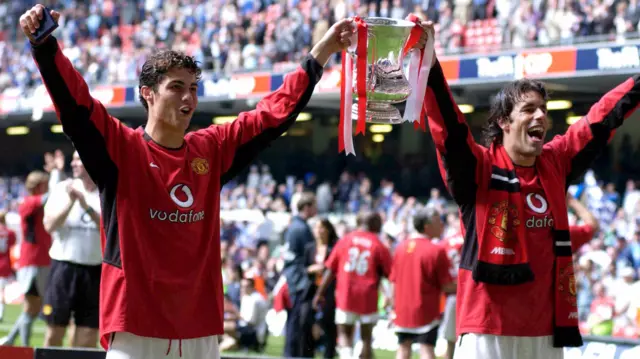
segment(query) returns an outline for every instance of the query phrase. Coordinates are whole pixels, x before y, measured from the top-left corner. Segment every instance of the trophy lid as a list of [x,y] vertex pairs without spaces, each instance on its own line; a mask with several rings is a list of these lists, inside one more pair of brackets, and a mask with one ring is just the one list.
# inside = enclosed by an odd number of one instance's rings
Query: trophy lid
[[381,17],[365,17],[363,19],[366,24],[370,26],[381,26],[404,27],[414,27],[416,24],[410,21]]

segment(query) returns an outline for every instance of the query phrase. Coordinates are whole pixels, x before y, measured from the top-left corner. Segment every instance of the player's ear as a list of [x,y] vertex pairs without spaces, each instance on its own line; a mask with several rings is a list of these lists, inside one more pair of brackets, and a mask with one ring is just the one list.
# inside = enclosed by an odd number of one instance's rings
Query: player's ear
[[510,127],[511,126],[509,126],[511,122],[509,118],[503,118],[499,120],[498,119],[498,124],[501,129],[505,132],[508,132]]
[[151,87],[146,86],[142,86],[140,89],[140,95],[146,100],[148,104],[152,104],[153,102],[153,91]]

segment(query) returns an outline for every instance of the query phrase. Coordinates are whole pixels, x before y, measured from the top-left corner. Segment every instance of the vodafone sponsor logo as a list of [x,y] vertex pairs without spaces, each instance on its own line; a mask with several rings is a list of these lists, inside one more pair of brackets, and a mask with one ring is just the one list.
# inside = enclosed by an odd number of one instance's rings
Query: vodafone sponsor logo
[[514,250],[510,248],[500,247],[494,247],[491,252],[491,254],[502,255],[515,255],[515,254]]
[[[187,208],[193,205],[194,200],[193,195],[190,189],[187,185],[179,184],[173,186],[170,192],[170,197],[178,206],[183,208]],[[186,197],[185,201],[180,199],[176,196],[178,190],[182,191]]]
[[198,211],[190,210],[186,212],[182,209],[187,209],[194,205],[194,197],[190,188],[184,184],[176,184],[171,189],[169,194],[171,199],[180,209],[176,209],[175,211],[166,211],[150,208],[149,212],[151,220],[166,221],[176,223],[192,223],[204,220],[205,215],[205,211]]
[[548,209],[548,204],[545,198],[539,194],[538,194],[531,193],[526,196],[526,202],[529,208],[536,213],[541,214],[545,214]]
[[534,229],[532,228],[552,228],[554,225],[554,220],[552,216],[548,215],[549,207],[547,200],[541,194],[535,193],[529,193],[525,198],[526,205],[531,211],[539,215],[544,215],[542,216],[532,216],[525,221],[526,228]]

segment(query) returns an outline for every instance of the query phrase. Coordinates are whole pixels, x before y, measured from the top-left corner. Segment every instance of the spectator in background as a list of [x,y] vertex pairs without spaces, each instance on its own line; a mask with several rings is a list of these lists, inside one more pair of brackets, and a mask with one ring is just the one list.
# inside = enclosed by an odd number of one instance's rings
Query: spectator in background
[[95,347],[98,339],[100,278],[102,261],[100,235],[100,195],[97,187],[87,173],[77,152],[74,152],[72,162],[73,178],[60,182],[51,189],[50,197],[44,208],[44,227],[52,236],[53,242],[49,253],[52,259],[51,270],[44,299],[43,313],[47,324],[44,346],[61,346],[72,316],[75,327],[70,342],[72,347]]
[[304,181],[300,180],[296,182],[295,187],[294,193],[291,195],[290,204],[290,210],[293,216],[298,215],[298,203],[302,197],[305,190],[304,185]]
[[250,171],[247,180],[246,186],[249,188],[259,188],[261,180],[261,175],[260,177],[259,169],[257,165],[253,165],[250,167]]
[[326,180],[320,184],[317,189],[316,192],[318,211],[319,214],[325,214],[329,212],[332,208],[333,200],[333,196],[331,184],[328,180]]
[[301,194],[297,204],[298,214],[291,219],[291,223],[285,232],[285,246],[286,250],[284,255],[285,263],[283,270],[288,287],[291,306],[287,312],[286,335],[284,351],[284,357],[313,357],[311,338],[300,338],[299,334],[302,330],[302,312],[305,299],[304,295],[311,284],[307,274],[304,262],[304,254],[306,246],[315,240],[307,220],[316,215],[317,211],[315,195],[311,193],[306,192]]
[[628,180],[626,184],[626,189],[625,194],[622,205],[626,216],[630,218],[634,216],[638,211],[638,207],[640,204],[640,191],[637,187],[635,180]]
[[436,188],[432,188],[430,193],[430,197],[426,205],[428,208],[432,208],[440,213],[446,213],[446,201],[442,196],[441,198],[440,190]]
[[[228,285],[226,287],[226,296],[231,303],[237,308],[241,307],[240,306],[241,298],[240,281],[243,277],[243,273],[241,265],[232,265],[226,267],[230,269],[230,273],[228,281]],[[229,260],[230,263],[233,263],[233,260]]]
[[239,336],[239,347],[260,351],[266,343],[267,330],[266,317],[268,309],[267,302],[260,293],[256,291],[253,279],[243,278],[241,281],[241,293],[240,316],[237,329]]
[[[334,358],[336,354],[336,350],[337,328],[335,322],[335,281],[329,284],[325,301],[317,311],[312,306],[312,301],[322,280],[322,275],[325,268],[324,263],[329,257],[338,239],[334,226],[328,219],[324,218],[316,222],[313,229],[315,241],[308,244],[305,249],[305,263],[311,284],[305,296],[305,303],[303,313],[303,330],[300,337],[311,337],[318,343],[320,335],[315,334],[322,331],[324,351],[323,358]],[[318,345],[314,345],[314,349],[318,347]],[[317,328],[320,330],[313,330]]]
[[615,300],[607,293],[606,289],[602,283],[598,282],[593,285],[593,290],[595,295],[592,303],[591,304],[590,313],[587,320],[586,327],[590,333],[590,334],[595,335],[610,336],[613,331],[613,320],[615,313]]
[[636,271],[640,269],[640,230],[633,235],[632,239],[626,246],[621,255],[634,270]]

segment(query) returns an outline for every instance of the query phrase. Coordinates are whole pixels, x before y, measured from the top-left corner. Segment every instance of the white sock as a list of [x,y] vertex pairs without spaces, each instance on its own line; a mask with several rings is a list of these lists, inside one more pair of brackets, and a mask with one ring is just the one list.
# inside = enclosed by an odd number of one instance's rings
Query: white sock
[[353,357],[353,349],[350,347],[342,347],[338,349],[339,359],[352,359]]
[[3,317],[4,311],[4,303],[1,303],[0,301],[0,319],[4,318]]

